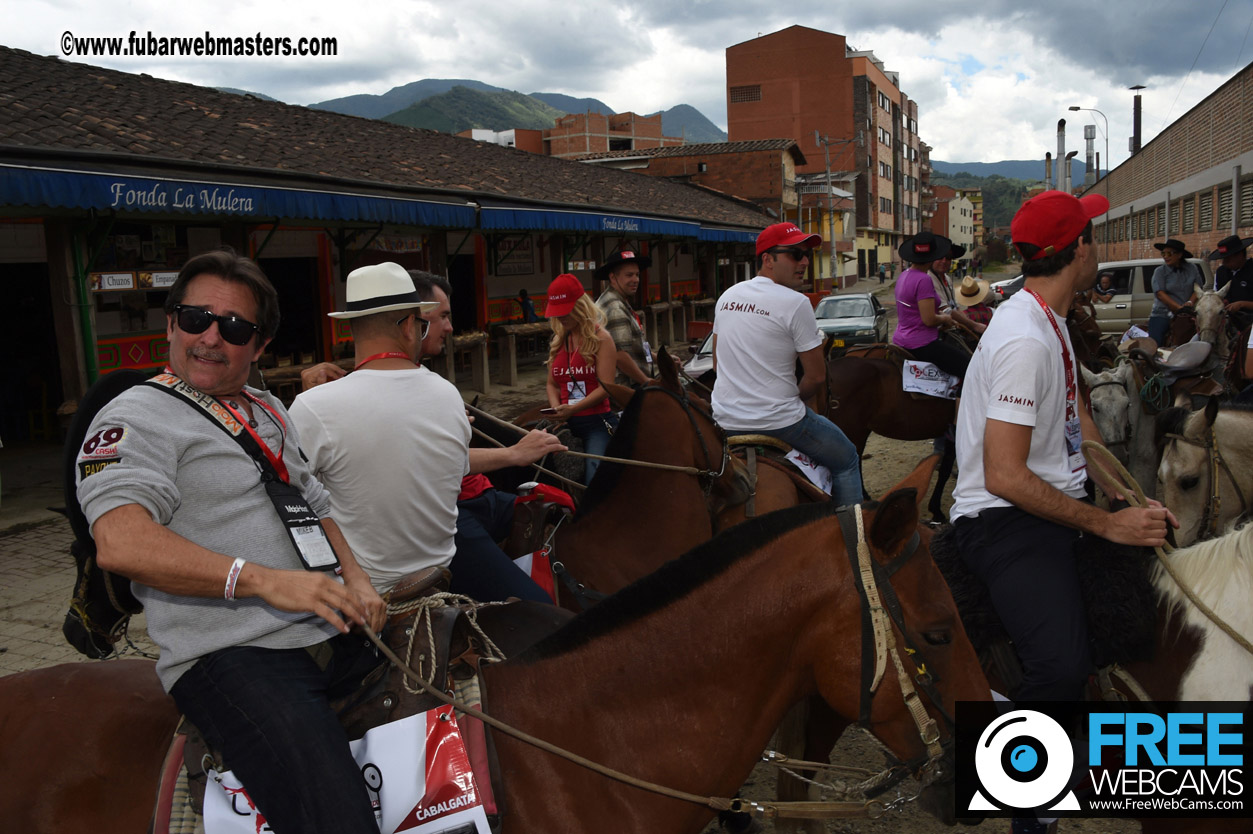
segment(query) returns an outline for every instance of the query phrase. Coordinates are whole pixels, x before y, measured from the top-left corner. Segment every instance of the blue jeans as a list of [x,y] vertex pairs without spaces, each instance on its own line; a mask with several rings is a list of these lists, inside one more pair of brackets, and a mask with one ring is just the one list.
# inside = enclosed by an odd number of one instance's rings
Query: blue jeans
[[209,744],[220,752],[276,833],[378,834],[378,827],[360,770],[350,753],[347,737],[328,700],[351,691],[378,662],[374,649],[359,635],[340,635],[327,641],[333,652],[325,671],[306,649],[278,650],[244,646],[222,649],[204,657],[178,679],[170,693],[181,711],[195,724]]
[[[855,446],[833,422],[807,408],[805,417],[793,425],[778,429],[750,428],[747,432],[763,434],[778,438],[829,469],[833,477],[832,498],[840,507],[860,503],[863,497],[858,453]],[[728,434],[738,433],[728,430]]]
[[452,576],[450,590],[454,593],[463,594],[479,601],[501,601],[511,596],[551,604],[552,600],[533,580],[517,567],[496,542],[509,537],[513,521],[514,494],[489,489],[478,497],[458,502],[458,515],[455,539],[456,552],[449,566]]
[[[585,415],[576,414],[567,420],[567,424],[574,435],[582,440],[585,452],[591,454],[604,455],[611,438],[610,429],[616,429],[618,421],[617,415],[611,412],[601,414]],[[600,463],[598,460],[586,459],[584,484],[590,483]]]
[[1170,328],[1171,318],[1168,314],[1165,315],[1151,315],[1147,327],[1149,335],[1157,344],[1160,347],[1164,346],[1166,338]]

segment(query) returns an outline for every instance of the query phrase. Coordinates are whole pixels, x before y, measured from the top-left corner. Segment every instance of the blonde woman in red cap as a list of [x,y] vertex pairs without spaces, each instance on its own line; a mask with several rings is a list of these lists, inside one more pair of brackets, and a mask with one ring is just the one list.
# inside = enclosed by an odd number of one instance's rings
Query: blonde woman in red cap
[[[610,407],[607,390],[600,384],[600,380],[613,380],[616,370],[616,348],[612,338],[604,326],[605,316],[587,294],[578,278],[570,274],[562,274],[549,285],[546,312],[553,330],[548,362],[549,368],[546,390],[550,416],[566,422],[574,435],[583,441],[584,452],[603,456],[618,420]],[[590,483],[600,461],[587,458],[584,482]]]

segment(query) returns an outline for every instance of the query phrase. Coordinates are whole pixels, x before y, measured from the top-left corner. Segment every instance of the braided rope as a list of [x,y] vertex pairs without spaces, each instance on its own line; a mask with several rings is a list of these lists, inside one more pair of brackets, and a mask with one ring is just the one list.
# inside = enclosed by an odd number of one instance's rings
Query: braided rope
[[[416,611],[413,626],[410,630],[403,664],[397,664],[402,672],[403,687],[410,694],[422,694],[427,688],[416,688],[410,685],[410,672],[417,674],[419,680],[428,687],[433,685],[436,668],[434,653],[435,641],[432,618],[432,610],[460,606],[472,630],[484,643],[484,660],[494,662],[506,659],[505,655],[487,635],[477,621],[477,612],[479,608],[504,604],[499,602],[479,603],[467,596],[445,592],[438,592],[398,604],[388,604],[387,611],[388,617],[404,615]],[[413,659],[417,637],[423,625],[427,636],[427,644],[432,650],[429,672],[423,670],[427,655],[419,654],[415,665]]]

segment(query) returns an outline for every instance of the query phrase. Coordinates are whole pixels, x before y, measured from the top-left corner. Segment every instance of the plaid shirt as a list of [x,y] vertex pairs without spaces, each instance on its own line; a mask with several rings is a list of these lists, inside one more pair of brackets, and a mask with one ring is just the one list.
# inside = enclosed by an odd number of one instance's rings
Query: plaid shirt
[[982,303],[965,308],[965,313],[973,322],[987,325],[992,318],[993,312],[992,308],[983,303]]
[[[651,372],[644,349],[644,334],[628,300],[610,286],[597,300],[596,304],[606,315],[606,329],[613,340],[617,350],[624,351],[632,358],[645,374],[651,376]],[[619,370],[614,381],[621,384],[629,384],[632,380]]]

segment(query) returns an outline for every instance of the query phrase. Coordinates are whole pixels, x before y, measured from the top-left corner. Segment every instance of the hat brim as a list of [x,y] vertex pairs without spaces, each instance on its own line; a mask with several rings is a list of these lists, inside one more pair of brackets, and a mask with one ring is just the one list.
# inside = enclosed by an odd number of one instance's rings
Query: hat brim
[[1242,238],[1240,247],[1226,252],[1222,252],[1216,249],[1208,255],[1207,260],[1211,260],[1222,259],[1235,254],[1246,251],[1249,246],[1253,245],[1253,238]]
[[772,242],[763,248],[759,244],[756,248],[756,254],[761,255],[774,248],[780,247],[799,246],[812,249],[822,245],[822,239],[821,235],[814,233],[805,234],[807,233],[800,232],[790,237]]
[[928,264],[949,257],[952,247],[951,242],[941,238],[936,241],[936,252],[923,255],[914,252],[912,247],[908,242],[902,243],[898,249],[898,253],[902,259],[915,264]]
[[959,307],[969,307],[977,305],[983,302],[987,297],[990,291],[990,284],[987,280],[976,279],[976,282],[979,287],[980,291],[977,295],[970,297],[965,296],[956,291],[954,294],[955,300]]
[[[1182,252],[1184,259],[1192,259],[1194,256],[1187,248],[1174,245],[1169,241],[1162,243],[1156,243],[1152,245],[1160,252],[1167,248],[1171,248]],[[1180,243],[1179,241],[1175,241],[1175,243]]]
[[545,318],[550,318],[561,317],[569,314],[573,311],[577,304],[577,300],[569,302],[547,303],[543,314]]
[[597,280],[605,280],[613,269],[624,264],[636,263],[642,268],[649,268],[652,264],[652,259],[648,256],[640,256],[632,258],[619,260],[611,263],[604,263],[595,270],[594,275]]
[[420,313],[429,312],[439,307],[439,302],[424,302],[415,303],[409,302],[381,306],[379,307],[355,311],[336,312],[328,313],[329,317],[337,319],[351,319],[380,313],[404,310],[416,310]]

